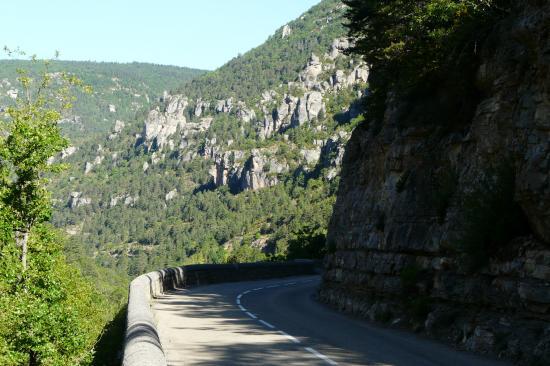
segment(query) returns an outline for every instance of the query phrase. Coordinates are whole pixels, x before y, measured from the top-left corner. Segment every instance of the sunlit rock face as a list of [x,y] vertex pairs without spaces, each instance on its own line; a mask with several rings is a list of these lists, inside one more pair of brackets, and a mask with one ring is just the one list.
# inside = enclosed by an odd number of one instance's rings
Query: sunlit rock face
[[187,121],[184,115],[184,111],[188,104],[188,99],[180,95],[167,96],[166,106],[163,112],[159,107],[150,111],[144,126],[143,134],[144,144],[148,150],[162,150],[167,145],[169,137],[175,134],[178,128],[183,128]]

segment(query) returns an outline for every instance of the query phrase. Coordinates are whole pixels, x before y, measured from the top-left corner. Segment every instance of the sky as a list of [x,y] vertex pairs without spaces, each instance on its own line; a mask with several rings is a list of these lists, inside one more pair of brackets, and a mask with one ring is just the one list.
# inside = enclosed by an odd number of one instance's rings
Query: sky
[[61,60],[78,60],[128,62],[136,61],[213,70],[233,58],[261,44],[277,29],[300,15],[321,0],[46,0],[0,0],[0,11],[3,15],[0,24],[0,47],[7,46],[12,49],[19,48],[29,54],[34,54],[43,58],[51,58],[58,49]]

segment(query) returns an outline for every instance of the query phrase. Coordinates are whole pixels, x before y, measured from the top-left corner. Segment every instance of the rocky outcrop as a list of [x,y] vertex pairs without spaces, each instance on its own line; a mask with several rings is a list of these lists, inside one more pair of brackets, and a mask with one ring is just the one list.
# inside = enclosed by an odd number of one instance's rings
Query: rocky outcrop
[[237,104],[236,117],[245,122],[250,122],[256,119],[256,114],[254,110],[252,109],[247,108],[245,103],[241,101],[240,100]]
[[170,201],[174,199],[178,196],[178,193],[177,189],[173,189],[165,195],[165,200],[166,202]]
[[358,64],[360,65],[355,66],[353,70],[348,75],[342,70],[336,70],[330,81],[330,84],[333,89],[337,91],[355,84],[362,83],[366,83],[368,79],[369,69],[367,65],[363,64]]
[[17,99],[19,92],[17,89],[11,89],[6,92],[6,94],[7,96],[12,99]]
[[283,38],[283,39],[289,36],[292,32],[292,31],[291,27],[287,24],[288,25],[283,26],[281,33],[281,38]]
[[200,117],[203,113],[207,111],[210,106],[210,104],[200,99],[199,98],[196,102],[194,110],[194,113],[195,117]]
[[339,132],[322,143],[321,148],[321,155],[323,158],[322,167],[327,169],[325,177],[330,181],[339,175],[341,167],[346,145],[350,137],[350,134],[344,131]]
[[138,194],[137,196],[132,196],[126,193],[127,194],[118,195],[111,197],[109,204],[109,207],[114,207],[121,203],[125,206],[128,206],[133,207],[137,202],[139,198]]
[[229,98],[226,100],[218,100],[216,104],[216,108],[215,109],[217,113],[229,113],[232,111],[233,107],[233,98]]
[[317,77],[322,73],[323,69],[322,64],[318,56],[312,54],[305,68],[300,72],[299,77],[299,81],[303,82],[306,89],[310,89],[314,86],[317,81]]
[[[228,185],[232,191],[254,190],[277,184],[282,175],[290,170],[287,162],[282,162],[285,158],[276,158],[276,150],[266,154],[266,149],[258,149],[245,153],[230,146],[235,142],[232,136],[222,137],[209,131],[214,120],[227,121],[236,118],[242,136],[249,137],[251,126],[260,140],[270,139],[281,133],[284,142],[289,140],[288,129],[303,126],[315,129],[317,133],[322,131],[326,112],[326,102],[336,92],[366,81],[369,69],[363,63],[354,63],[353,58],[345,56],[343,52],[351,44],[345,39],[335,39],[328,53],[320,57],[312,53],[295,80],[264,91],[258,101],[248,105],[244,101],[231,98],[205,101],[199,97],[195,102],[181,95],[164,94],[160,101],[165,106],[156,108],[149,113],[143,132],[136,136],[136,144],[145,146],[147,152],[152,152],[150,159],[143,164],[143,172],[167,158],[177,158],[181,164],[200,156],[213,161],[210,172],[215,186]],[[334,160],[343,153],[342,141],[337,138],[316,144],[315,148],[296,151],[298,159],[292,166],[309,171],[321,167],[326,168],[330,180],[337,174],[341,158]],[[358,109],[351,108],[337,113],[338,123],[346,123],[357,114]],[[336,70],[336,64],[345,65],[347,60],[349,66],[342,70]],[[115,138],[124,126],[115,129],[111,138]],[[346,59],[334,62],[339,56]],[[185,118],[191,113],[190,122]],[[225,113],[229,118],[219,116]],[[323,148],[325,142],[329,145]]]
[[168,143],[169,137],[175,134],[178,128],[183,128],[187,122],[184,115],[184,111],[188,104],[188,99],[180,95],[176,95],[174,96],[168,96],[166,102],[166,106],[163,111],[158,107],[150,111],[144,126],[143,137],[143,142],[148,150],[162,150]]
[[239,192],[247,190],[256,190],[275,185],[279,182],[279,176],[284,173],[288,172],[290,166],[285,162],[281,162],[272,156],[272,151],[259,149],[253,149],[247,158],[243,151],[228,151],[215,157],[215,165],[211,172],[214,184],[217,186],[228,185],[233,192]]
[[227,185],[237,190],[240,185],[239,181],[242,171],[241,161],[244,157],[244,152],[239,150],[235,151],[227,151],[215,157],[215,165],[213,170],[211,173],[213,177],[214,185],[219,186]]
[[351,44],[348,38],[339,38],[334,40],[332,44],[329,52],[327,56],[331,59],[334,60],[344,53],[351,45]]
[[291,122],[293,126],[301,126],[306,122],[311,121],[319,116],[321,112],[325,113],[325,107],[322,94],[319,92],[315,91],[313,92],[307,93],[302,97],[298,99],[297,105],[293,115],[292,114]]
[[65,159],[74,154],[78,149],[78,148],[74,146],[70,146],[62,150],[61,155],[61,159]]
[[315,149],[300,149],[300,154],[305,162],[306,165],[311,166],[312,166],[318,163],[321,155],[321,151],[320,147]]
[[82,118],[79,116],[75,115],[73,116],[61,119],[58,123],[61,124],[66,124],[82,126]]
[[[415,102],[414,113],[407,102],[389,98],[384,121],[378,131],[366,122],[357,128],[346,148],[337,200],[329,227],[328,244],[331,252],[325,259],[325,272],[320,294],[321,299],[343,310],[398,326],[407,326],[450,341],[468,350],[493,354],[527,364],[550,364],[550,183],[548,175],[550,164],[549,122],[550,100],[549,58],[550,42],[547,28],[550,6],[523,1],[524,9],[503,22],[497,27],[488,46],[480,45],[481,60],[475,85],[482,89],[470,113],[465,108],[457,120],[457,112],[433,114],[433,105],[446,99],[451,91],[442,86],[433,93],[439,97]],[[481,241],[474,236],[494,229],[490,240]],[[442,106],[442,110],[453,111],[454,106]],[[424,120],[431,123],[418,123],[419,112]],[[484,228],[474,225],[488,219]],[[442,128],[449,120],[458,121]]]
[[78,207],[90,205],[92,202],[91,198],[83,196],[82,192],[71,192],[69,199],[68,205],[70,209],[78,208]]
[[120,135],[121,131],[124,129],[125,125],[126,124],[122,121],[118,120],[115,121],[115,127],[114,125],[113,131],[111,135],[109,135],[108,139],[111,140],[115,139],[116,137]]
[[285,163],[280,163],[277,159],[266,157],[260,149],[254,149],[250,157],[245,163],[241,174],[240,185],[241,190],[255,190],[275,185],[279,182],[278,175],[288,171],[288,165]]
[[[327,93],[334,92],[360,84],[366,83],[369,75],[369,67],[363,63],[359,63],[347,72],[343,70],[335,70],[332,76],[325,80],[319,80],[319,76],[326,70],[333,70],[335,66],[329,63],[324,65],[316,55],[312,54],[310,59],[298,77],[298,81],[287,83],[289,89],[295,88],[304,92],[300,98],[288,93],[284,94],[282,99],[277,107],[271,110],[266,106],[273,102],[277,94],[271,90],[263,93],[260,103],[264,116],[263,120],[256,121],[257,134],[263,139],[270,138],[273,134],[284,132],[287,128],[300,126],[307,122],[310,122],[325,115],[326,111],[325,101]],[[349,42],[337,38],[334,42],[333,47],[349,47]],[[349,120],[356,116],[354,109],[346,118]],[[343,53],[338,53],[335,58]],[[361,91],[357,97],[361,97]]]
[[[101,165],[104,159],[104,156],[100,155],[99,155],[91,162],[86,162],[85,167],[85,174],[89,174],[93,169],[95,167]],[[99,149],[98,152],[100,152]]]

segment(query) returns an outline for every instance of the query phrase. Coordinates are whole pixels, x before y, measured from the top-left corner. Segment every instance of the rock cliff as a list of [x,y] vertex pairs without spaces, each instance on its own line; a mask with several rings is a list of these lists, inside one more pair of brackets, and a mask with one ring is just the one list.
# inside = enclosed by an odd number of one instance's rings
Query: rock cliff
[[[143,146],[146,152],[151,154],[150,162],[145,163],[142,170],[147,171],[150,166],[158,164],[168,156],[165,151],[177,152],[178,159],[182,162],[188,162],[199,156],[213,163],[210,169],[211,183],[216,187],[227,185],[233,193],[277,185],[285,174],[291,173],[288,157],[278,156],[278,139],[289,139],[287,133],[296,128],[314,129],[318,133],[327,129],[327,104],[334,103],[339,94],[348,93],[351,101],[363,95],[369,72],[367,65],[344,54],[344,50],[351,45],[346,38],[337,38],[321,57],[312,53],[294,81],[285,82],[274,89],[263,91],[259,99],[249,103],[232,97],[216,100],[192,99],[180,94],[164,95],[159,106],[151,110],[146,118],[142,132],[137,137],[137,146]],[[308,172],[319,163],[328,168],[328,179],[335,178],[349,134],[341,130],[337,136],[328,136],[305,149],[292,143],[286,145],[297,152],[291,160],[301,169]],[[250,126],[258,139],[264,142],[265,148],[237,149],[233,147],[234,139],[216,135],[211,128],[216,122],[225,119],[240,124],[240,138],[247,137],[245,130]],[[347,123],[359,114],[352,106],[345,111],[331,111],[339,116],[339,123]],[[124,128],[124,122],[119,122],[109,138],[116,139]],[[85,171],[90,172],[99,162],[90,163]]]
[[459,126],[450,126],[447,122],[456,116],[448,114],[435,115],[435,123],[419,123],[411,121],[419,114],[429,114],[446,97],[442,86],[429,100],[415,101],[414,109],[404,101],[389,100],[382,127],[377,131],[366,123],[357,127],[346,147],[338,196],[329,228],[328,243],[331,253],[325,259],[326,269],[320,295],[321,299],[341,309],[396,326],[406,326],[450,341],[469,350],[493,354],[527,364],[550,364],[550,181],[548,175],[550,164],[550,40],[549,36],[550,6],[544,2],[526,1],[522,11],[503,20],[480,48],[481,58],[475,84],[480,90],[471,118]]

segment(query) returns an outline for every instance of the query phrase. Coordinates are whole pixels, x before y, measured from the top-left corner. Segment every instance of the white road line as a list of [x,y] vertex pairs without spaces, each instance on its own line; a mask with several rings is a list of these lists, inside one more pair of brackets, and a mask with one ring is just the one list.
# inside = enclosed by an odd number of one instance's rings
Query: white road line
[[279,333],[291,341],[297,344],[301,342],[296,338],[283,331],[278,331],[278,333]]
[[[280,283],[252,289],[251,290],[247,290],[238,295],[237,294],[236,302],[240,309],[247,314],[250,318],[258,320],[261,324],[271,329],[276,329],[275,326],[261,319],[258,319],[258,317],[250,312],[245,308],[241,305],[241,300],[243,296],[253,291],[257,291],[265,289],[269,289],[284,286],[292,286],[297,284],[297,282],[292,282],[288,283]],[[339,365],[334,361],[330,359],[330,358],[323,354],[310,347],[304,347],[305,350],[314,355],[325,362],[330,365]],[[302,343],[297,338],[281,330],[276,331],[292,342],[298,344]],[[304,283],[311,282],[314,280],[305,280],[298,283]]]
[[308,347],[304,347],[305,350],[311,353],[317,357],[321,359],[327,363],[331,365],[339,365],[334,361],[330,359],[330,358],[325,355],[324,355],[312,348]]
[[253,314],[247,311],[246,310],[246,314],[253,319],[257,319],[257,317]]
[[259,319],[259,322],[263,324],[269,328],[272,329],[276,328],[275,327],[275,326],[263,320]]

